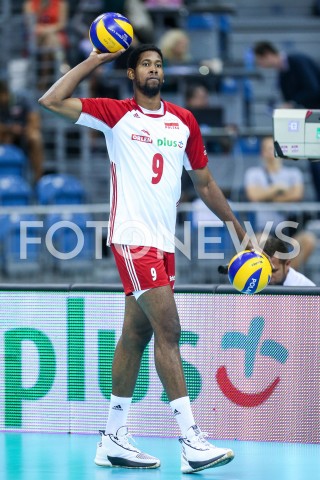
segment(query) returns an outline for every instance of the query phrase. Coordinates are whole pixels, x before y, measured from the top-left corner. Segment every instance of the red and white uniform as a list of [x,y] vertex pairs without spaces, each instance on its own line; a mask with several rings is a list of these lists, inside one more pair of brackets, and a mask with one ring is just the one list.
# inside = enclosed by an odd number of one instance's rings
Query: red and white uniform
[[82,113],[76,123],[99,130],[104,133],[111,165],[110,211],[108,244],[119,244],[133,246],[151,246],[166,252],[174,252],[174,238],[176,218],[176,209],[181,193],[181,177],[183,165],[187,170],[202,168],[207,165],[207,157],[198,125],[194,117],[189,111],[168,102],[163,102],[163,114],[145,114],[133,99],[119,100],[103,98],[96,99],[82,99]]

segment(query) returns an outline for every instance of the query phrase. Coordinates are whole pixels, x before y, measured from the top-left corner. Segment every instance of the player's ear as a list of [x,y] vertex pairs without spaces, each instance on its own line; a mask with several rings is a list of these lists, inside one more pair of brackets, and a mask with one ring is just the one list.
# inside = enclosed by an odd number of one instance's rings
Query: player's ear
[[127,70],[127,75],[130,80],[133,80],[134,78],[134,70],[130,68]]

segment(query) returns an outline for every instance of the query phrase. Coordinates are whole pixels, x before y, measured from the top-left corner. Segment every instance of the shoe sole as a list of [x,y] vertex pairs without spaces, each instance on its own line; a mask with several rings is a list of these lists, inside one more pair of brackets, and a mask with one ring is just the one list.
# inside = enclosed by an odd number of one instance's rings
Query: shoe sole
[[132,466],[126,465],[115,465],[108,461],[100,461],[95,459],[94,462],[97,466],[103,467],[116,468],[138,469],[154,469],[160,467],[160,462],[153,465],[147,466],[136,466],[130,465]]
[[188,470],[188,467],[184,467],[181,469],[182,473],[188,474],[189,473],[193,473],[209,468],[213,468],[225,465],[232,461],[234,458],[234,453],[230,451],[230,452],[226,453],[224,456],[219,458],[219,459],[212,462],[203,466],[196,468],[192,468],[191,466]]

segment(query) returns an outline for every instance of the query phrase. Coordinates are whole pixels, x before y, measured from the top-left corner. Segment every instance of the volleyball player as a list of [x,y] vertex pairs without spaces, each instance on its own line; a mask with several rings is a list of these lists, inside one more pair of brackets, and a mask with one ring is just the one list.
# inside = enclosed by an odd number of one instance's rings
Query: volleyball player
[[173,412],[181,431],[180,441],[182,446],[181,466],[182,472],[189,473],[226,464],[235,457],[231,449],[217,448],[207,441],[194,419],[190,404],[179,350],[180,324],[173,293],[175,277],[174,264],[174,239],[176,208],[181,192],[181,177],[183,166],[187,169],[199,195],[210,209],[224,221],[232,221],[240,241],[244,239],[245,233],[232,212],[223,194],[215,182],[207,166],[207,157],[198,125],[189,111],[161,99],[160,92],[164,79],[162,52],[154,45],[142,45],[133,50],[128,60],[127,76],[132,81],[134,97],[126,100],[71,98],[78,84],[96,68],[117,58],[122,52],[111,54],[100,54],[94,50],[86,60],[76,66],[54,84],[39,101],[43,107],[76,123],[102,131],[105,135],[111,167],[110,212],[108,242],[114,254],[126,296],[123,330],[115,351],[112,375],[112,393],[107,424],[97,448],[95,460],[97,465],[139,468],[156,468],[161,464],[159,459],[141,452],[129,442],[129,433],[126,425],[128,413],[144,350],[154,334],[155,362],[157,372],[168,396]]

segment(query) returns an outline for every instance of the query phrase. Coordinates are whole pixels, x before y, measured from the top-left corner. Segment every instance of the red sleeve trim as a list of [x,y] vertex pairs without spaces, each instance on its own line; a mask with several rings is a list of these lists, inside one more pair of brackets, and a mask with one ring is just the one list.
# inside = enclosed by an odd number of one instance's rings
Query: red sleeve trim
[[113,128],[126,113],[134,108],[129,100],[118,100],[106,98],[80,98],[82,105],[82,112],[90,115],[98,119],[103,122],[111,128]]

